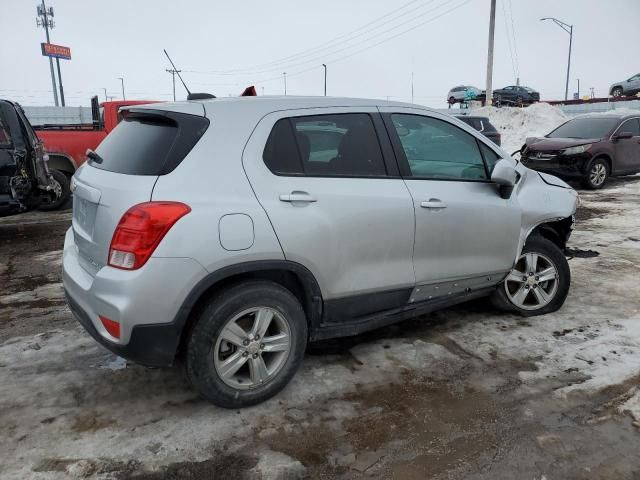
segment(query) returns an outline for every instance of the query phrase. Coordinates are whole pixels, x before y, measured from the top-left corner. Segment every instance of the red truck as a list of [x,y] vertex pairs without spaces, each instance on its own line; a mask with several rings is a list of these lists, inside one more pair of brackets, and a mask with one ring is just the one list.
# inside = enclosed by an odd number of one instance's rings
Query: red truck
[[[118,111],[120,107],[141,104],[156,103],[156,101],[141,101],[137,100],[104,102],[100,104],[95,96],[92,100],[92,124],[54,125],[37,125],[33,127],[38,137],[43,141],[45,151],[49,154],[48,166],[50,170],[60,171],[70,178],[79,166],[85,161],[87,149],[95,150],[102,140],[112,131],[122,118]],[[69,192],[65,192],[65,199]]]

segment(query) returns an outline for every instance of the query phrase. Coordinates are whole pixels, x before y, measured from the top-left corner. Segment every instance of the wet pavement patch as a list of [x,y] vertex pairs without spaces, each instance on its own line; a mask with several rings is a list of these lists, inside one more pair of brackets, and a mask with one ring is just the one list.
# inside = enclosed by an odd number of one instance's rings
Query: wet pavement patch
[[597,251],[588,249],[572,248],[565,248],[565,256],[570,259],[573,258],[592,258],[597,257],[601,254]]
[[127,473],[116,476],[117,480],[199,480],[203,479],[222,480],[239,480],[251,478],[248,471],[257,464],[257,458],[234,454],[223,454],[210,459],[198,462],[177,462],[164,467],[160,470],[155,472]]

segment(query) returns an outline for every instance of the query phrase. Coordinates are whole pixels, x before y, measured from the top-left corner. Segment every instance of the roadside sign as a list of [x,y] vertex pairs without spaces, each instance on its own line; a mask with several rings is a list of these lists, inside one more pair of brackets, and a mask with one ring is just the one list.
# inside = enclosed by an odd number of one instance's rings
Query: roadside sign
[[70,60],[71,58],[71,51],[69,47],[48,43],[41,43],[42,53],[43,56],[46,56],[58,58]]

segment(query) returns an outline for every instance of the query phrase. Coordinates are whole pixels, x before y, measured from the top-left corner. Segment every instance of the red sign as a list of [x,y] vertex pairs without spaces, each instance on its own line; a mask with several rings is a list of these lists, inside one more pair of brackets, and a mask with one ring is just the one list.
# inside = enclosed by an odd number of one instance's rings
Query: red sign
[[55,57],[70,60],[71,58],[71,51],[69,47],[62,46],[48,43],[41,43],[42,53],[43,56]]

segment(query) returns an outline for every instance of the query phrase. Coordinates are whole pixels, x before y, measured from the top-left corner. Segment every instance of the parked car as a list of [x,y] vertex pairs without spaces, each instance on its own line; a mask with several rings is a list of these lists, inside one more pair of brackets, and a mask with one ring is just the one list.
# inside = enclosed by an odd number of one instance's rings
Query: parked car
[[603,187],[609,176],[625,175],[640,172],[640,114],[625,115],[603,114],[578,117],[566,122],[542,138],[528,138],[521,152],[521,160],[530,168],[566,178],[580,179],[587,189],[597,189]]
[[447,102],[451,105],[475,99],[483,93],[483,91],[475,87],[471,86],[465,86],[463,85],[454,87],[448,92],[447,97]]
[[513,85],[515,86],[509,86],[493,91],[493,102],[497,105],[515,105],[520,106],[529,105],[538,102],[540,99],[540,93],[528,87]]
[[189,380],[204,397],[220,406],[234,408],[259,403],[283,389],[300,366],[307,342],[356,334],[474,298],[489,296],[498,307],[525,315],[540,315],[559,309],[570,288],[570,269],[562,251],[572,228],[578,194],[559,179],[529,170],[472,128],[450,116],[413,105],[372,100],[319,97],[271,97],[257,100],[229,98],[129,107],[125,117],[74,176],[74,219],[65,239],[62,280],[71,311],[97,341],[119,355],[149,366],[170,365],[183,354]]
[[615,97],[626,96],[632,96],[640,93],[640,72],[626,80],[612,84],[609,90],[609,94]]
[[68,191],[68,181],[65,176],[55,172],[50,172],[47,166],[47,157],[43,151],[42,144],[35,134],[20,105],[7,100],[0,100],[0,216],[5,216],[30,210],[35,208],[52,209],[58,208],[68,199],[64,195],[64,190]]
[[487,117],[470,115],[456,114],[455,117],[472,127],[499,146],[501,145],[501,135]]

